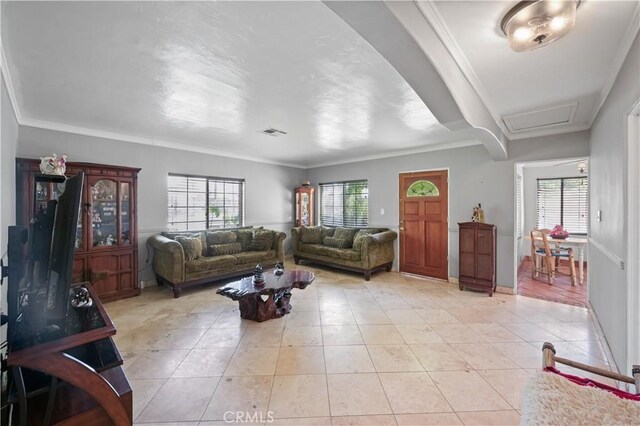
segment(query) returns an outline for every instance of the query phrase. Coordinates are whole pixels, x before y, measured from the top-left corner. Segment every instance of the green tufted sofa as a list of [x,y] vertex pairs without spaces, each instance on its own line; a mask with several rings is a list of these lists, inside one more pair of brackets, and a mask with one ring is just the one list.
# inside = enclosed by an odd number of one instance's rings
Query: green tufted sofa
[[[297,265],[302,260],[363,273],[368,282],[373,271],[384,269],[390,272],[394,258],[394,242],[397,238],[397,233],[386,228],[334,228],[320,226],[316,227],[293,228],[291,232],[294,260]],[[341,241],[336,244],[336,240],[344,240],[333,236],[339,231],[349,229],[355,231],[355,235],[347,242]],[[335,247],[341,243],[344,247]],[[343,239],[349,240],[348,235]]]
[[[243,246],[241,253],[211,256],[207,249],[207,237],[216,232],[230,231],[236,233],[243,231],[251,232],[260,228],[244,227],[229,229],[219,229],[204,231],[165,232],[150,237],[147,243],[152,249],[152,265],[158,285],[167,284],[171,286],[175,297],[179,297],[183,288],[204,284],[227,278],[251,274],[259,262],[265,269],[272,267],[277,263],[284,261],[284,240],[287,235],[283,232],[273,231],[273,245],[267,250],[255,251]],[[176,241],[176,237],[186,235],[199,236],[202,242],[202,254],[197,260],[186,260],[185,251],[180,243]]]

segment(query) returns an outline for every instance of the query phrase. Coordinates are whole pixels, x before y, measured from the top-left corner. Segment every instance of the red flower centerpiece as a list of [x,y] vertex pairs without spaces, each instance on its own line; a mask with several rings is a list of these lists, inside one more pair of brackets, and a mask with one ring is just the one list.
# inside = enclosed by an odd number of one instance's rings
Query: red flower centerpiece
[[556,225],[552,230],[549,235],[554,239],[559,239],[563,240],[569,237],[569,233],[560,225]]

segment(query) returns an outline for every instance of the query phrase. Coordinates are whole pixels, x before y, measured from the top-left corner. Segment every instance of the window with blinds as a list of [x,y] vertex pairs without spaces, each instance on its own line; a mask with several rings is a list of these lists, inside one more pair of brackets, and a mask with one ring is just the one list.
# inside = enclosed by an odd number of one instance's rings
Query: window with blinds
[[516,174],[516,230],[516,236],[518,239],[522,238],[524,225],[523,222],[524,213],[522,200],[523,194],[523,178],[521,174]]
[[550,229],[559,224],[571,234],[579,234],[586,235],[588,227],[588,182],[587,177],[537,179],[537,228],[542,229]]
[[238,179],[169,174],[168,179],[168,221],[169,229],[173,231],[200,230],[214,228],[225,228],[242,226],[244,222],[244,180]]
[[364,227],[368,225],[368,180],[352,181],[320,184],[320,224],[327,226],[352,227]]

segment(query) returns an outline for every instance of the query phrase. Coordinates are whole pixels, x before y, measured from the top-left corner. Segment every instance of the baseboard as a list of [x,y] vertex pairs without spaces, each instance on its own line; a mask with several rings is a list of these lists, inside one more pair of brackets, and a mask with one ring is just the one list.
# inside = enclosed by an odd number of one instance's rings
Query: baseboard
[[[621,372],[614,358],[605,335],[598,318],[592,305],[589,300],[587,303],[587,309],[590,316],[593,322],[599,339],[603,347],[605,354],[611,370],[621,374],[626,374]],[[631,387],[632,385],[616,381],[617,387],[624,390],[631,391]]]
[[449,282],[455,284],[459,284],[459,278],[457,277],[451,277],[451,275],[448,279]]
[[515,289],[514,287],[510,287],[497,285],[496,288],[495,292],[498,293],[504,294],[515,295]]

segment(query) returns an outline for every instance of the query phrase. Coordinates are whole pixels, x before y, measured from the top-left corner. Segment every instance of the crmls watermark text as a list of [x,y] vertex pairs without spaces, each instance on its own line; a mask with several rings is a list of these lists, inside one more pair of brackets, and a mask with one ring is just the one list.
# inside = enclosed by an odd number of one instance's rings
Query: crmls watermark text
[[223,418],[226,423],[270,423],[274,422],[273,412],[269,411],[265,413],[260,411],[253,412],[233,411],[228,411],[224,413]]

